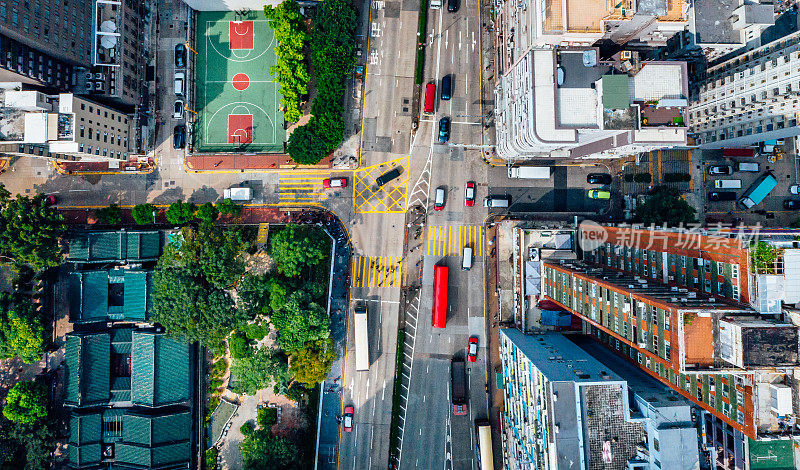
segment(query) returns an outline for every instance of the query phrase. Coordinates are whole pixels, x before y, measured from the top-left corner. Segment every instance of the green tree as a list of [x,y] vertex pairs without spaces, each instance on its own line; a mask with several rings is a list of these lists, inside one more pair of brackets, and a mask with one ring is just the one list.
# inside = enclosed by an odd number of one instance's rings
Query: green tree
[[166,218],[171,224],[178,225],[183,225],[193,220],[195,212],[197,209],[196,205],[192,203],[185,203],[179,199],[170,205],[166,213]]
[[289,122],[296,122],[302,116],[301,103],[304,95],[308,94],[308,84],[310,77],[303,52],[309,38],[305,30],[304,21],[298,3],[294,0],[286,0],[276,7],[264,6],[264,12],[274,32],[278,45],[274,48],[277,58],[276,64],[270,68],[270,73],[274,75],[281,86],[281,104],[284,114],[284,119]]
[[243,463],[242,470],[282,470],[292,468],[299,468],[300,462],[300,454],[298,448],[287,439],[274,436],[266,430],[256,430],[245,439],[240,446]]
[[774,269],[774,263],[778,256],[779,250],[773,246],[763,241],[760,241],[753,246],[751,250],[751,255],[755,265],[756,271],[759,273],[772,273]]
[[267,387],[274,382],[289,380],[289,376],[287,358],[274,350],[262,347],[254,352],[251,357],[233,360],[231,367],[231,375],[236,378],[235,385],[237,391],[249,395],[254,395],[259,390]]
[[664,186],[658,186],[651,193],[644,204],[639,205],[636,210],[636,217],[642,222],[647,225],[654,224],[660,226],[664,224],[671,227],[677,227],[695,222],[695,209],[690,206],[682,197],[678,190]]
[[310,302],[310,297],[308,293],[303,291],[296,291],[290,295],[282,309],[272,314],[271,320],[277,331],[278,344],[286,351],[298,351],[305,348],[306,344],[315,341],[329,338],[329,318],[326,314],[324,308],[314,302]]
[[264,407],[258,409],[257,414],[257,424],[261,429],[270,430],[272,426],[277,423],[277,409],[275,408]]
[[305,125],[296,128],[289,137],[287,145],[287,152],[295,163],[306,165],[312,165],[317,163],[323,159],[328,154],[326,141],[319,137],[316,133],[313,125],[310,122]]
[[242,211],[242,206],[233,202],[230,198],[226,198],[216,206],[220,213],[224,214],[228,214],[236,216],[240,215]]
[[37,271],[56,266],[61,262],[61,249],[59,245],[59,239],[66,232],[63,216],[51,206],[43,195],[37,195],[31,198],[19,195],[12,199],[4,187],[0,184],[0,255],[18,265],[28,265]]
[[48,412],[48,398],[46,389],[43,384],[30,381],[20,381],[13,386],[8,393],[5,406],[3,409],[3,415],[12,422],[27,425],[32,425],[41,422],[47,418]]
[[236,330],[229,338],[229,346],[231,357],[234,359],[243,359],[253,356],[254,351],[247,337],[242,333]]
[[19,296],[15,296],[5,293],[0,293],[0,336],[0,359],[18,357],[24,362],[28,364],[41,360],[46,344],[45,329],[33,303]]
[[336,357],[333,342],[330,338],[326,339],[320,339],[306,344],[305,348],[301,350],[291,352],[289,360],[291,374],[294,379],[310,387],[312,387],[323,381],[327,376]]
[[132,211],[132,216],[135,222],[140,225],[145,225],[152,224],[156,223],[156,216],[158,213],[158,209],[154,205],[147,203],[135,205]]
[[269,297],[270,283],[271,279],[266,275],[255,275],[247,272],[242,278],[237,287],[237,292],[239,300],[239,306],[246,311],[251,313],[254,317],[261,313],[269,313],[265,310]]
[[45,470],[50,469],[52,460],[52,454],[55,448],[55,433],[51,424],[46,422],[27,425],[15,423],[10,426],[10,431],[8,435],[12,441],[16,442],[19,450],[10,463],[10,467],[3,468],[34,470]]
[[219,214],[218,210],[212,203],[208,202],[199,207],[196,212],[196,217],[202,221],[208,222],[212,222],[216,219]]
[[304,267],[316,265],[329,256],[330,240],[324,232],[318,229],[294,224],[289,224],[282,230],[272,236],[270,242],[270,253],[278,267],[278,271],[288,277],[295,277],[299,275]]
[[215,468],[217,464],[218,450],[215,446],[205,451],[205,466],[206,470],[210,470]]
[[289,280],[284,278],[270,278],[268,283],[269,299],[269,307],[272,312],[277,312],[284,308],[288,294],[294,289],[293,283]]
[[111,203],[108,207],[97,209],[95,212],[95,214],[101,223],[112,225],[118,225],[122,223],[122,218],[121,209],[119,205]]

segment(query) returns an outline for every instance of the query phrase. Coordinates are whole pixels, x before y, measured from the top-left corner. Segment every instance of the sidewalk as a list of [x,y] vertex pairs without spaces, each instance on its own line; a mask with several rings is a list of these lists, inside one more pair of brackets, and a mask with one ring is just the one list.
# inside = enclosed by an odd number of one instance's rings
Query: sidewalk
[[[240,216],[222,215],[217,219],[217,224],[247,224],[270,223],[274,224],[303,223],[303,208],[293,207],[290,211],[277,207],[249,207],[245,206]],[[95,214],[95,208],[74,208],[58,209],[68,225],[93,225],[98,223]],[[121,208],[122,226],[128,226],[136,224],[131,215],[131,206]],[[160,209],[156,216],[156,225],[168,225],[165,215],[167,205],[156,205]],[[151,224],[133,227],[136,228],[152,228]]]
[[120,160],[98,161],[62,161],[54,162],[53,165],[57,172],[64,175],[87,174],[144,174],[151,173],[155,168],[155,162],[151,156],[141,161],[136,158],[125,161]]
[[332,165],[333,155],[328,156],[315,165],[298,165],[286,154],[193,154],[185,156],[185,166],[187,171],[199,172],[208,171],[239,171],[293,169],[330,169]]
[[[487,243],[487,255],[485,259],[487,268],[486,289],[486,297],[488,317],[487,323],[492,322],[487,327],[489,334],[489,342],[487,346],[488,358],[489,391],[488,400],[488,417],[490,421],[492,431],[493,453],[495,459],[494,468],[502,468],[502,428],[501,416],[503,409],[503,389],[497,389],[496,372],[500,371],[502,366],[499,351],[499,329],[497,323],[499,312],[498,275],[497,224],[488,224],[485,230]],[[493,241],[490,249],[488,241]]]

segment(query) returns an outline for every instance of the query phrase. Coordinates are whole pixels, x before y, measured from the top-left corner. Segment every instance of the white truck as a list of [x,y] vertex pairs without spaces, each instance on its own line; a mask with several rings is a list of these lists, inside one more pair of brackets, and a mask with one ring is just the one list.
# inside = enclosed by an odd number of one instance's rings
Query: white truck
[[435,10],[441,9],[442,3],[442,1],[440,0],[430,0],[430,8],[433,9],[437,9]]
[[243,187],[233,187],[235,188],[224,189],[223,195],[225,199],[230,199],[233,201],[250,201],[252,197],[251,188]]
[[549,167],[523,166],[525,167],[508,167],[508,177],[511,178],[534,179],[549,179],[551,176],[551,168]]

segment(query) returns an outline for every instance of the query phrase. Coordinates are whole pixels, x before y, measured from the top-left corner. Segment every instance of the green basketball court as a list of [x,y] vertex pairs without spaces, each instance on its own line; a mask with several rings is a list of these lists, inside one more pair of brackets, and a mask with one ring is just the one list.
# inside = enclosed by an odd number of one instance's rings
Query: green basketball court
[[286,136],[280,102],[280,87],[268,70],[278,61],[273,50],[276,45],[274,33],[262,12],[250,12],[248,17],[242,18],[234,12],[215,12],[199,11],[197,15],[197,53],[195,85],[197,118],[193,130],[194,152],[245,152],[282,153]]

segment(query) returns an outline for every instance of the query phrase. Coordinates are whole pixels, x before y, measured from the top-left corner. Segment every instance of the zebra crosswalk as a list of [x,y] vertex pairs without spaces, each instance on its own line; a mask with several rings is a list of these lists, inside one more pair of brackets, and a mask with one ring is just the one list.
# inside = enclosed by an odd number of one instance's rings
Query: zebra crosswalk
[[484,236],[483,227],[479,225],[458,225],[456,226],[428,226],[427,235],[427,244],[426,255],[438,256],[461,255],[463,248],[468,246],[473,248],[474,256],[484,256]]
[[371,257],[359,256],[352,257],[352,270],[351,283],[352,287],[400,287],[402,280],[402,257],[386,256]]

